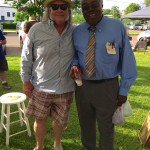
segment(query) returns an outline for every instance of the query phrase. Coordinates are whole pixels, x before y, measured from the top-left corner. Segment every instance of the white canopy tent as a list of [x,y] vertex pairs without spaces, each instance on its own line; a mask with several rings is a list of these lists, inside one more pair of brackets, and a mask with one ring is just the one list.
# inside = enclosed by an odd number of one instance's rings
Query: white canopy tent
[[127,14],[123,16],[122,15],[122,19],[135,19],[139,20],[137,19],[144,20],[150,20],[150,6],[149,6],[147,7],[146,7],[140,10],[136,11],[132,13]]

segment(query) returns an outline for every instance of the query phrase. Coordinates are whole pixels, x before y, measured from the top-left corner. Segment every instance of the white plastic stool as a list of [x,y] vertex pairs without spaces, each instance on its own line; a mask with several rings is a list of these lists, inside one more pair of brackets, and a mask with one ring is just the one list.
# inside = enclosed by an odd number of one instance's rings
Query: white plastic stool
[[[6,146],[10,145],[9,144],[9,138],[13,136],[27,131],[29,136],[31,136],[31,132],[28,120],[27,116],[26,118],[24,113],[25,109],[25,105],[24,102],[26,99],[26,95],[22,93],[16,92],[13,92],[5,94],[0,97],[0,103],[2,104],[1,115],[0,129],[0,133],[2,133],[3,129],[3,127],[6,131]],[[23,130],[10,135],[10,125],[14,123],[17,123],[15,122],[20,122],[21,126],[22,126],[24,122],[26,126],[26,130]],[[10,115],[12,114],[16,114],[14,113],[19,113],[19,120],[14,121],[10,122]],[[18,108],[18,110],[13,112],[10,112],[10,106],[14,104],[17,104]],[[5,105],[6,107],[6,114],[5,112]],[[6,119],[6,125],[5,122],[5,117]]]

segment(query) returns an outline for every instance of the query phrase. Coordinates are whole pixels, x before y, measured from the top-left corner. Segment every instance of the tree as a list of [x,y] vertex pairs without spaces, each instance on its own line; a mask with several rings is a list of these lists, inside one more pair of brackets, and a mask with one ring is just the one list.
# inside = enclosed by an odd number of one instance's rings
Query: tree
[[[43,4],[45,0],[13,0],[12,5],[12,7],[16,8],[19,12],[27,12],[29,16],[33,16],[33,15],[37,17],[39,21],[41,17],[42,16],[44,11],[44,8]],[[74,9],[80,8],[80,0],[74,0],[73,6],[73,10]],[[5,2],[9,1],[10,0],[5,0]]]
[[144,2],[146,6],[150,6],[150,0],[144,0]]
[[34,16],[38,18],[39,21],[43,13],[44,9],[44,8],[43,4],[45,0],[14,0],[12,3],[12,7],[17,9],[18,12],[26,12],[28,14],[28,18],[30,16]]
[[115,6],[114,5],[111,9],[111,12],[112,18],[116,18],[119,19],[121,17],[119,9],[119,7]]
[[74,0],[73,3],[73,7],[71,8],[76,9],[80,8],[80,0]]
[[140,9],[141,9],[140,5],[135,3],[131,3],[127,8],[126,7],[125,14],[131,13]]
[[14,17],[14,21],[17,22],[17,21],[21,22],[25,20],[28,20],[28,14],[25,12],[16,12]]
[[110,15],[111,14],[111,10],[109,9],[103,9],[103,14],[106,15]]

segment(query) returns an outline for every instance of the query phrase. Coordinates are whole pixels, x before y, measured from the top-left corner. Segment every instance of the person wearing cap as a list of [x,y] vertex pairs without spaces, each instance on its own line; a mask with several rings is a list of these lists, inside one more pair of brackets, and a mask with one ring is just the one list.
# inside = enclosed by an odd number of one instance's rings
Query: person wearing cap
[[126,102],[129,91],[131,86],[137,77],[136,62],[126,30],[122,22],[116,19],[106,17],[102,13],[103,4],[103,0],[81,0],[81,5],[82,11],[85,21],[76,27],[73,32],[73,43],[75,50],[75,57],[73,61],[71,70],[70,75],[73,79],[76,79],[78,74],[81,74],[83,85],[81,86],[77,86],[75,91],[75,95],[79,119],[80,124],[81,128],[81,138],[84,150],[97,150],[96,143],[96,132],[98,128],[99,138],[99,146],[98,150],[113,150],[114,138],[114,124],[112,121],[112,117],[116,109]]
[[35,16],[30,16],[29,19],[29,23],[30,21],[31,26],[38,22],[39,21],[37,21]]
[[45,0],[44,4],[45,8],[45,12],[43,16],[42,21],[35,24],[30,29],[26,38],[25,42],[23,46],[21,58],[21,69],[20,73],[23,84],[23,90],[25,94],[29,97],[28,105],[26,111],[26,116],[35,118],[34,126],[34,130],[36,141],[36,146],[34,150],[44,150],[44,140],[46,136],[47,128],[47,122],[49,115],[52,120],[52,124],[54,135],[54,150],[63,150],[61,142],[62,133],[67,126],[69,114],[70,107],[72,102],[74,89],[75,88],[74,81],[69,77],[70,65],[74,55],[74,52],[72,44],[72,37],[73,27],[71,23],[71,0]]

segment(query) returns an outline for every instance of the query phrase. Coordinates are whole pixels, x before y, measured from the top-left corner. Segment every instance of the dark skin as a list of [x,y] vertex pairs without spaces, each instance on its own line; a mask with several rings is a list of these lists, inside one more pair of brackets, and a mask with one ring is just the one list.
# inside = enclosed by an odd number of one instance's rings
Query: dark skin
[[[102,13],[103,3],[102,5],[101,1],[97,0],[82,0],[81,2],[82,12],[85,19],[88,24],[92,26],[96,26],[101,20],[103,15]],[[73,80],[74,79],[78,78],[78,75],[81,75],[82,77],[82,71],[80,67],[78,66],[73,66],[70,71],[70,76]],[[127,98],[127,96],[119,95],[119,93],[117,97],[118,101],[117,106],[121,106],[122,104],[126,102]]]
[[92,26],[96,26],[101,19],[102,17],[102,4],[100,4],[100,1],[96,0],[82,0],[81,4],[82,10],[83,15],[87,23]]

